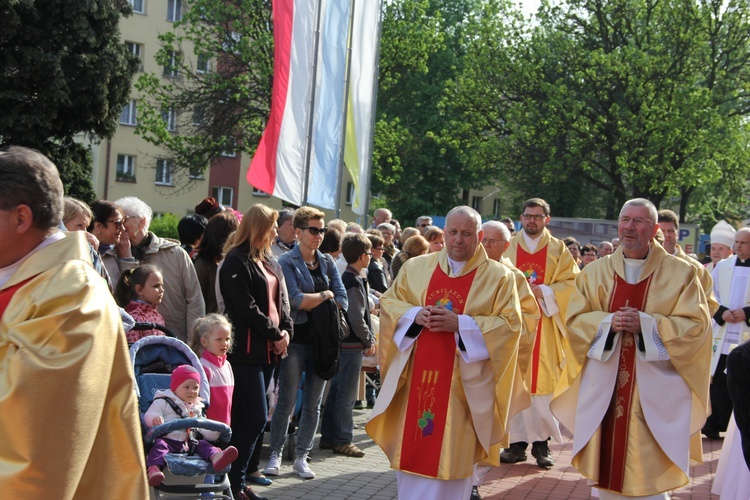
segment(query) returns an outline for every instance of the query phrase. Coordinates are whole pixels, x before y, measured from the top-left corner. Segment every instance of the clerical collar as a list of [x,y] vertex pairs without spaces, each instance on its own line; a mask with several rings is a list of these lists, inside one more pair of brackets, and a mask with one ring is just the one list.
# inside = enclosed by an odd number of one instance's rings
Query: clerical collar
[[745,259],[744,261],[738,257],[737,257],[735,265],[737,267],[750,267],[750,257],[749,259]]
[[294,240],[289,244],[286,243],[278,237],[277,236],[276,241],[277,245],[287,250],[288,251],[293,249],[296,244],[296,241]]
[[458,274],[462,269],[466,263],[468,261],[459,262],[454,260],[447,256],[449,264],[451,268],[451,275],[454,276]]
[[536,238],[533,238],[524,231],[522,230],[523,237],[529,250],[533,252],[535,251],[543,234],[543,229]]

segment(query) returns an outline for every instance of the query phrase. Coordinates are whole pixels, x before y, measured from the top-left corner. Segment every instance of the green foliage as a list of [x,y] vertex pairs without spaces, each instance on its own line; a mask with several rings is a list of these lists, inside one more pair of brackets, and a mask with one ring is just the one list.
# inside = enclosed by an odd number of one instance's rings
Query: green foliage
[[179,241],[179,236],[177,228],[180,219],[177,215],[170,213],[165,213],[154,217],[148,229],[161,238],[171,238]]
[[94,198],[91,183],[91,157],[73,139],[81,134],[94,138],[110,138],[115,132],[120,112],[128,98],[132,76],[137,68],[137,62],[128,53],[120,38],[118,25],[122,15],[130,15],[131,9],[126,0],[79,1],[69,0],[42,0],[34,2],[29,1],[3,2],[0,12],[2,19],[0,34],[0,122],[0,146],[19,145],[35,148],[49,156],[59,168],[69,193],[86,201]]
[[[146,96],[139,103],[137,132],[146,140],[163,148],[175,161],[177,183],[190,183],[189,173],[203,172],[214,162],[221,161],[222,153],[243,151],[253,153],[258,143],[269,114],[273,71],[273,44],[270,0],[193,0],[181,21],[174,23],[172,31],[160,35],[162,46],[156,55],[157,62],[178,75],[165,80],[162,75],[144,74],[138,80],[135,87]],[[176,131],[169,131],[163,115],[167,109],[176,112]],[[199,59],[209,61],[209,68],[199,66]]]
[[682,220],[691,212],[714,218],[726,211],[735,212],[747,191],[748,164],[746,115],[750,112],[749,88],[750,28],[747,0],[726,3],[708,0],[571,0],[555,6],[544,1],[534,24],[525,23],[503,3],[487,0],[472,26],[474,37],[468,47],[464,70],[445,97],[443,108],[460,116],[443,129],[442,141],[457,148],[469,169],[484,165],[518,192],[557,200],[553,205],[557,215],[614,216],[616,209],[629,197],[644,196],[658,204],[679,205]]

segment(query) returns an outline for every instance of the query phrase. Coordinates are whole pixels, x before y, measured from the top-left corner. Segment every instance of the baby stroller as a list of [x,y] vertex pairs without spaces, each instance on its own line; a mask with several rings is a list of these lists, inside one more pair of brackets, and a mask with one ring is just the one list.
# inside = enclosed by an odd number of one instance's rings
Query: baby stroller
[[[199,371],[201,378],[200,396],[206,406],[210,403],[210,392],[207,378],[198,358],[186,344],[172,336],[164,326],[147,323],[137,323],[135,329],[148,329],[157,328],[170,336],[148,336],[137,341],[130,347],[130,354],[136,380],[136,388],[146,451],[148,452],[155,439],[176,430],[189,428],[213,430],[221,433],[220,443],[226,444],[231,437],[231,429],[224,423],[202,418],[192,418],[173,421],[148,429],[143,420],[143,416],[151,404],[156,391],[170,388],[171,371],[179,365],[190,364]],[[229,481],[226,473],[230,468],[220,471],[214,471],[210,463],[195,455],[171,453],[166,456],[165,481],[159,486],[151,489],[151,498],[187,498],[210,497],[214,499],[233,500]]]

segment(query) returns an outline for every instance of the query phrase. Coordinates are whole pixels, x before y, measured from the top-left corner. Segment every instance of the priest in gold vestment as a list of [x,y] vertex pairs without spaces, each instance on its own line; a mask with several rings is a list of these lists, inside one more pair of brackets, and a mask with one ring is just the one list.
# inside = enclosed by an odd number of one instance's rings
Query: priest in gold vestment
[[62,214],[62,186],[56,167],[40,153],[25,148],[13,147],[0,153],[0,426],[3,436],[0,446],[0,493],[3,498],[88,499],[146,499],[148,495],[133,377],[125,337],[117,308],[106,283],[92,266],[90,248],[82,232],[63,233],[56,229]]
[[573,465],[598,488],[600,498],[641,497],[651,499],[668,498],[666,493],[689,482],[689,459],[701,461],[700,430],[706,419],[711,345],[709,305],[701,284],[692,265],[670,255],[652,239],[658,228],[656,209],[649,200],[635,199],[627,202],[621,210],[618,227],[620,246],[616,252],[587,266],[576,280],[577,293],[570,300],[567,319],[570,347],[584,367],[569,389],[553,399],[552,410],[564,425],[574,431]]
[[380,346],[388,346],[382,366],[383,385],[365,430],[384,451],[397,473],[400,498],[465,499],[470,496],[472,470],[475,463],[486,459],[497,465],[497,457],[489,456],[490,447],[505,438],[508,418],[528,404],[521,377],[516,368],[521,321],[518,298],[512,273],[504,266],[489,259],[479,242],[482,238],[481,217],[471,207],[456,207],[446,217],[445,236],[446,246],[442,251],[408,260],[390,289],[381,298]]

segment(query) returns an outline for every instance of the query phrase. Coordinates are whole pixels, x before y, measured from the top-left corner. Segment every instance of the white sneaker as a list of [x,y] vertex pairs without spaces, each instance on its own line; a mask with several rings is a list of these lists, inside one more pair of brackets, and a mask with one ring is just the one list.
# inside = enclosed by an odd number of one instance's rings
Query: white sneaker
[[281,464],[281,460],[280,456],[276,451],[272,451],[267,465],[263,472],[264,475],[277,476],[279,475],[279,471]]
[[298,474],[301,478],[306,479],[310,479],[315,477],[315,474],[309,466],[307,462],[307,453],[297,457],[294,462],[293,467],[294,472]]

